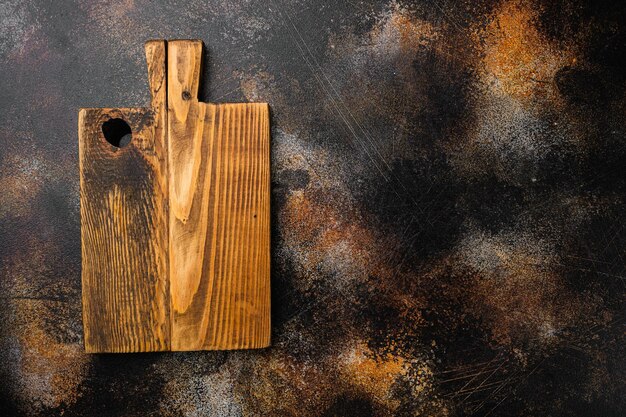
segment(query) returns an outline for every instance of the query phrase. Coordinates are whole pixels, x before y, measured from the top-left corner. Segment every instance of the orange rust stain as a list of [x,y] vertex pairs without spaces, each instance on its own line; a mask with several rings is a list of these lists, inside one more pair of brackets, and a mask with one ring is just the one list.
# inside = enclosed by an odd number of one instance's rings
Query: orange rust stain
[[[20,343],[23,348],[21,359],[21,377],[24,384],[22,395],[28,396],[27,402],[32,401],[39,402],[48,407],[58,407],[63,404],[67,406],[76,402],[80,395],[78,388],[85,377],[88,360],[81,345],[58,343],[34,322],[21,334]],[[28,309],[38,314],[37,309],[32,306],[23,305],[20,310]]]
[[[48,285],[46,294],[52,299],[35,297],[43,286],[43,279],[49,276],[55,265],[51,261],[58,250],[53,241],[43,240],[38,236],[30,235],[24,238],[24,246],[31,250],[17,252],[6,262],[5,277],[9,283],[7,309],[10,313],[9,336],[17,341],[18,348],[15,362],[7,364],[18,377],[15,395],[32,414],[37,414],[42,407],[53,408],[72,405],[81,395],[80,386],[85,378],[90,360],[81,343],[60,341],[52,332],[66,330],[53,328],[48,324],[50,320],[65,322],[72,317],[76,318],[77,310],[71,301],[55,300],[53,295],[66,295],[69,300],[76,295],[71,290],[61,285],[53,288]],[[33,294],[33,299],[21,296],[25,294]]]
[[414,294],[408,294],[396,283],[401,282],[416,282],[414,273],[401,270],[398,262],[394,262],[394,256],[402,257],[397,251],[403,247],[391,236],[380,236],[358,210],[348,204],[344,208],[333,203],[309,198],[305,190],[291,193],[280,216],[285,245],[292,251],[293,259],[299,263],[297,270],[301,276],[299,281],[300,290],[307,291],[314,288],[315,282],[327,274],[331,274],[335,277],[333,281],[341,289],[347,289],[357,283],[365,283],[385,297],[386,301],[398,307],[403,318],[409,318],[415,323],[422,321],[420,309],[425,303],[424,298]]
[[486,27],[474,31],[474,39],[482,53],[482,70],[487,82],[496,90],[520,99],[538,95],[549,96],[555,93],[553,78],[557,71],[566,64],[574,62],[575,58],[570,48],[559,47],[544,37],[537,28],[538,7],[522,0],[514,0],[502,3],[495,11]]
[[367,347],[364,341],[359,341],[340,356],[340,373],[345,383],[353,389],[364,392],[389,410],[395,410],[400,404],[400,396],[395,395],[394,388],[396,383],[403,379],[410,387],[412,397],[416,398],[432,389],[433,372],[427,364],[408,359],[397,353],[378,354]]
[[320,411],[330,406],[334,398],[341,393],[343,389],[328,361],[321,361],[313,366],[301,363],[294,358],[281,352],[276,352],[272,355],[260,357],[253,371],[253,378],[237,384],[237,390],[243,397],[248,398],[249,409],[244,411],[244,415],[283,415],[314,416],[319,415]]
[[438,38],[438,33],[434,27],[428,23],[414,18],[405,11],[397,10],[390,16],[389,23],[397,32],[397,38],[400,44],[403,49],[414,49],[420,46],[425,46],[433,40]]
[[495,250],[501,264],[500,272],[495,276],[485,276],[486,271],[476,277],[473,295],[481,300],[495,313],[492,318],[492,337],[500,344],[510,344],[518,342],[520,338],[534,338],[545,343],[557,341],[553,337],[556,330],[573,323],[576,308],[572,308],[569,303],[561,304],[556,297],[566,296],[567,291],[559,285],[559,276],[541,266],[541,260],[519,251]]
[[[602,325],[603,321],[598,300],[588,296],[576,294],[566,286],[563,278],[553,265],[560,261],[536,248],[541,244],[530,238],[510,242],[506,239],[490,238],[488,243],[473,241],[468,244],[475,247],[483,246],[479,251],[464,254],[462,249],[439,263],[433,271],[434,277],[450,275],[451,271],[442,265],[450,265],[457,281],[462,278],[463,286],[445,287],[450,296],[462,299],[467,313],[479,319],[486,327],[494,344],[511,348],[526,350],[529,344],[536,346],[554,346],[562,342],[562,332],[574,325]],[[480,257],[485,257],[482,262],[475,259]]]
[[306,243],[313,243],[316,237],[327,228],[332,226],[336,221],[335,213],[332,212],[331,208],[315,202],[305,196],[303,192],[292,193],[288,200],[284,212],[284,220],[288,227],[290,235],[297,237],[299,242]]
[[393,272],[385,259],[387,251],[380,246],[385,246],[364,223],[358,211],[352,207],[337,207],[332,203],[325,203],[308,198],[305,191],[290,194],[282,214],[283,228],[288,233],[285,237],[285,244],[295,252],[295,259],[300,262],[300,271],[310,277],[304,284],[312,285],[316,277],[325,272],[336,273],[338,278],[345,280],[366,280],[373,276],[382,281],[392,276]]
[[407,365],[402,357],[393,355],[389,353],[382,356],[375,356],[365,345],[358,345],[349,351],[344,357],[345,368],[343,370],[344,374],[350,383],[357,386],[376,398],[385,397],[389,397],[391,394],[392,387],[397,378],[406,374],[407,369]]
[[312,268],[325,259],[329,252],[341,245],[355,260],[364,261],[369,257],[369,250],[374,248],[375,239],[369,230],[361,226],[358,221],[351,220],[358,217],[358,213],[350,209],[342,211],[329,204],[325,204],[308,198],[304,192],[294,192],[287,200],[283,218],[289,232],[289,243],[300,249],[307,249],[307,266]]

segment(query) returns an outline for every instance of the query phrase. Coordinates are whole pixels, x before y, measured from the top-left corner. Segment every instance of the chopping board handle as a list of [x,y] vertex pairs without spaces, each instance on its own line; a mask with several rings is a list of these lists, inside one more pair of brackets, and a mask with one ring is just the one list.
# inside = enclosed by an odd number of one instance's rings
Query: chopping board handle
[[190,106],[191,102],[197,102],[202,66],[202,55],[203,45],[200,40],[186,40],[184,41],[172,41],[168,42],[168,73],[169,107],[178,112]]
[[154,111],[166,105],[167,90],[166,55],[166,42],[163,40],[150,40],[145,43],[145,51],[147,63],[149,88],[151,97],[151,106]]

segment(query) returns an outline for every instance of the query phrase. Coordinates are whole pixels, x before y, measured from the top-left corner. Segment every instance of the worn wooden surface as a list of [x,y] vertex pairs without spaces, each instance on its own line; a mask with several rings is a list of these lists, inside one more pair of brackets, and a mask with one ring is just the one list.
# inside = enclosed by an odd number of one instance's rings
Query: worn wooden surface
[[[267,104],[210,104],[197,101],[203,47],[201,41],[178,40],[169,42],[151,41],[145,44],[152,107],[141,109],[81,109],[79,120],[81,194],[84,327],[86,352],[131,352],[258,348],[268,346],[270,341],[269,116]],[[115,117],[130,122],[133,138],[128,146],[119,148],[108,143],[102,134],[103,123]]]
[[[129,109],[81,109],[78,123],[81,196],[81,216],[83,311],[85,350],[89,352],[129,352],[170,350],[170,317],[169,310],[167,252],[168,223],[167,210],[166,110],[165,41],[147,42],[145,49],[147,58],[152,107]],[[118,148],[103,140],[102,123],[118,117],[128,122],[133,132],[132,140],[126,147]]]
[[[134,0],[68,1],[5,0],[0,13],[0,315],[0,415],[136,417],[141,416],[406,416],[453,417],[626,416],[625,254],[626,250],[626,71],[626,4],[620,0],[190,0],[183,2]],[[200,102],[268,102],[271,106],[272,346],[266,350],[86,355],[83,348],[77,118],[78,107],[145,106],[149,98],[142,41],[155,38],[204,40],[206,47],[199,91]]]
[[270,337],[270,316],[269,143],[269,117],[267,104],[211,104],[199,102],[197,97],[201,71],[202,45],[200,41],[181,41],[168,41],[168,82],[170,226],[169,255],[171,268],[170,283],[172,318],[172,350],[256,348],[268,346]]

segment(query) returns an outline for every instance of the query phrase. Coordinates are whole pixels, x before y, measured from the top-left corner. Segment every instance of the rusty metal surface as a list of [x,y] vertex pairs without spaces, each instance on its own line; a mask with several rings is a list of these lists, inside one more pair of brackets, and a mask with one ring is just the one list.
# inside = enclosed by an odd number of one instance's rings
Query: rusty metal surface
[[[153,2],[149,1],[7,1],[0,7],[0,359],[1,415],[196,416],[426,415],[431,416],[623,416],[626,412],[624,316],[626,159],[626,35],[624,6],[619,1],[350,1],[310,0]],[[77,107],[140,106],[149,100],[142,42],[152,38],[200,38],[207,45],[203,101],[268,101],[272,109],[273,285],[273,348],[257,351],[114,355],[85,355],[82,348],[77,130]]]

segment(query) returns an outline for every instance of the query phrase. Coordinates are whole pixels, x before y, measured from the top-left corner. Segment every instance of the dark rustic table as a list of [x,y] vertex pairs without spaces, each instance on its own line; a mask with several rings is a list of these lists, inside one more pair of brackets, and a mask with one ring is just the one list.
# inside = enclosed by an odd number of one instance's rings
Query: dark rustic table
[[[626,223],[626,13],[622,1],[329,1],[129,1],[5,1],[0,7],[0,414],[36,416],[317,416],[419,415],[430,416],[622,416],[626,414],[625,304]],[[87,355],[83,349],[81,313],[81,263],[77,135],[77,108],[144,106],[148,98],[143,42],[152,38],[199,38],[207,47],[201,100],[217,102],[261,101],[270,103],[272,114],[272,293],[273,347],[257,351]]]

